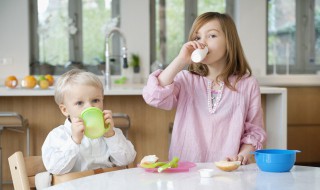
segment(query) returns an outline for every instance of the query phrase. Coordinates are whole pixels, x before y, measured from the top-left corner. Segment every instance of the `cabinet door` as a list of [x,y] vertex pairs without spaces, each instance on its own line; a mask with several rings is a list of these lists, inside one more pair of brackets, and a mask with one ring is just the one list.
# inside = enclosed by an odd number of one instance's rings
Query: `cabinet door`
[[303,151],[299,154],[297,154],[297,163],[304,164],[313,164],[320,165],[320,114],[320,87],[289,87],[288,90],[288,149],[294,149]]

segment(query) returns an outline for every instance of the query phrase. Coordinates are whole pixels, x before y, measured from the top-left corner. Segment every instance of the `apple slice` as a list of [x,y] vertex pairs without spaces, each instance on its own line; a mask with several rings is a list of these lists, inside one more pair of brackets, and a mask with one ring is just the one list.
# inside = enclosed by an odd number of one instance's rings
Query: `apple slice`
[[153,164],[157,162],[159,158],[155,155],[147,155],[149,156],[145,156],[141,161],[140,164]]
[[241,162],[239,161],[218,161],[220,162],[215,162],[215,166],[220,169],[224,171],[233,171],[237,169],[238,169],[241,164]]

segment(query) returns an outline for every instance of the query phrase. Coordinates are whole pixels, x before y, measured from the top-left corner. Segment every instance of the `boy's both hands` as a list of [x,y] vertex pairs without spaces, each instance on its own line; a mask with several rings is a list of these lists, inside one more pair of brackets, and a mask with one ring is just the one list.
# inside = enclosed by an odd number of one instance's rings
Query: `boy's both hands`
[[[80,118],[72,118],[71,120],[72,126],[71,124],[72,133],[72,137],[73,141],[77,144],[81,144],[82,139],[83,139],[85,128],[85,126],[82,119]],[[111,110],[104,110],[103,112],[105,127],[111,126],[110,127],[109,129],[104,135],[106,138],[114,136],[115,133],[113,129],[114,125],[114,122],[112,118],[112,114]]]

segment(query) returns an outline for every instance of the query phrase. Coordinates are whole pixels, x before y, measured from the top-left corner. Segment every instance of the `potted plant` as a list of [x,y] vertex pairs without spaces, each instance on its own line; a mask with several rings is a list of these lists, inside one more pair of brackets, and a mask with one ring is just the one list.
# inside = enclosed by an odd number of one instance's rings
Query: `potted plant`
[[140,58],[138,54],[133,53],[132,55],[131,53],[131,57],[129,65],[133,67],[134,74],[135,73],[139,73],[140,71]]

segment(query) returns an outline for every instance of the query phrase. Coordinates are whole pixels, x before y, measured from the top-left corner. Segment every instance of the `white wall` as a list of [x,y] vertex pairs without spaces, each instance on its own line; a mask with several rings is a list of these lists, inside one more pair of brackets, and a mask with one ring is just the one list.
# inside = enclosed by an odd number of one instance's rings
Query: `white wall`
[[150,8],[149,0],[140,0],[136,1],[130,0],[121,0],[120,3],[121,8],[120,12],[121,16],[121,29],[126,37],[127,41],[128,51],[128,56],[132,53],[137,53],[140,57],[142,66],[140,72],[142,77],[145,79],[148,77],[150,68],[150,27],[149,6]]
[[14,75],[18,77],[22,77],[29,74],[29,31],[28,8],[28,1],[24,0],[1,0],[0,3],[0,79],[1,85],[4,78],[9,75]]
[[[1,0],[0,3],[0,86],[5,77],[12,74],[17,76],[18,78],[22,78],[29,73],[29,31],[28,8],[28,1],[24,0]],[[247,57],[255,75],[265,75],[266,55],[266,1],[241,0],[237,5],[237,18],[236,22],[243,47]],[[141,74],[144,79],[148,76],[150,68],[150,37],[149,30],[150,26],[149,7],[149,0],[141,0],[137,1],[127,0],[121,0],[121,28],[127,39],[128,53],[137,53],[141,56],[142,66]],[[2,65],[1,58],[12,58],[12,64]]]
[[252,69],[253,75],[257,76],[261,76],[266,75],[267,50],[267,21],[266,17],[267,13],[267,1],[262,1],[243,0],[239,1],[236,1],[236,23],[241,42],[248,61]]

